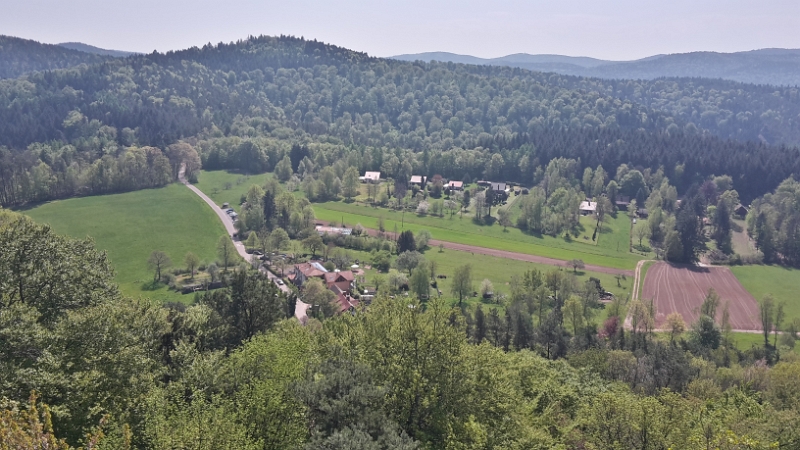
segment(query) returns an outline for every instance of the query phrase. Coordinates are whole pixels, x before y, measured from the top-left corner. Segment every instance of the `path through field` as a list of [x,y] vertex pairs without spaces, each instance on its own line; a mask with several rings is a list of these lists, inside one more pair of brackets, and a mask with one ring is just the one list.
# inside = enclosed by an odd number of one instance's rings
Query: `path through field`
[[709,289],[713,287],[720,296],[721,302],[717,310],[717,322],[721,318],[724,304],[728,301],[731,327],[736,331],[753,332],[761,329],[758,304],[753,296],[747,292],[727,267],[709,267],[678,265],[662,262],[653,264],[648,270],[642,291],[642,299],[653,299],[656,308],[655,329],[664,328],[666,316],[673,312],[680,313],[687,325],[696,321],[699,315],[699,309]]

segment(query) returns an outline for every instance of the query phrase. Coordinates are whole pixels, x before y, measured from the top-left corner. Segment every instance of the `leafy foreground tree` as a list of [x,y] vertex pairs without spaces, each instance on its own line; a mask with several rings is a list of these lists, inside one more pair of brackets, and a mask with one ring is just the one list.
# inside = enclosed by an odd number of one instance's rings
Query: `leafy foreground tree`
[[120,295],[113,281],[113,271],[105,253],[95,250],[94,244],[90,239],[76,240],[57,235],[46,225],[39,225],[22,216],[9,213],[5,224],[0,223],[0,309],[20,304],[29,306],[37,311],[43,322],[52,322],[71,310],[98,304],[103,300],[116,298]]

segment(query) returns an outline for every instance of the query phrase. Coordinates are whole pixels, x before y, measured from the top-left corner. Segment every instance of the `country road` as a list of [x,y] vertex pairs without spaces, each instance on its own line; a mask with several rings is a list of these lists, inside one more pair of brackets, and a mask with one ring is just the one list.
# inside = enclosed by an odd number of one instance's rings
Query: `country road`
[[[224,210],[205,194],[185,179],[185,166],[182,166],[179,172],[179,181],[191,190],[207,203],[216,214],[221,221],[233,243],[238,253],[245,261],[250,262],[252,255],[247,253],[244,244],[235,237],[236,231],[233,221]],[[258,270],[267,276],[280,290],[286,294],[291,294],[291,290],[284,284],[278,282],[279,277],[274,274],[262,266]],[[298,299],[295,308],[295,315],[303,324],[307,320],[307,316],[306,312],[310,305],[303,302]]]

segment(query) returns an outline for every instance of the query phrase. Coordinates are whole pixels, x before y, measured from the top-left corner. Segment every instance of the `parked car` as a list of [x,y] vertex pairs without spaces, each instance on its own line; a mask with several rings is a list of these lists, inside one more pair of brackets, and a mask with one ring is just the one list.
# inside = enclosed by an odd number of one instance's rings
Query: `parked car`
[[276,279],[276,283],[281,286],[284,285],[284,281],[281,279]]

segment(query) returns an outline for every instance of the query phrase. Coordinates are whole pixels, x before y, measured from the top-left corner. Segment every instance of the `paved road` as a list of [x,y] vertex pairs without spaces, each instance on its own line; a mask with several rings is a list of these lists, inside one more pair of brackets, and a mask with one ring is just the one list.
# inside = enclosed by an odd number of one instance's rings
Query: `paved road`
[[[509,259],[556,266],[567,267],[569,261],[555,259],[542,256],[513,252],[482,247],[437,240],[431,239],[428,245],[433,248],[438,247],[441,243],[444,248],[461,251]],[[587,264],[586,263],[584,270],[616,275],[618,274],[630,277],[634,277],[634,271]],[[381,232],[377,230],[371,229],[366,229],[369,235],[374,236]],[[394,239],[392,231],[383,233],[390,238]],[[326,224],[325,222],[317,221],[320,224]]]
[[[221,221],[232,241],[239,255],[247,262],[251,261],[252,255],[247,253],[244,244],[235,237],[236,231],[232,220],[223,209],[222,209],[211,199],[196,187],[187,181],[185,177],[185,168],[183,165],[179,172],[179,180],[208,204],[217,215]],[[274,282],[282,292],[288,295],[291,294],[291,290],[284,284],[280,284],[276,281],[280,278],[262,266],[258,269]],[[304,324],[307,319],[306,312],[310,305],[306,304],[298,299],[296,304],[295,315]]]

